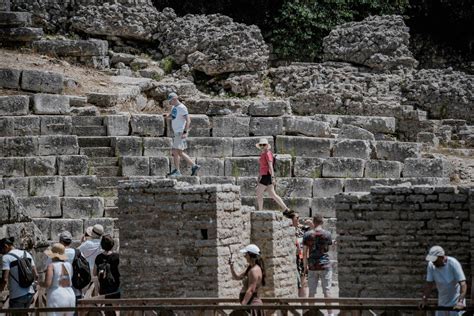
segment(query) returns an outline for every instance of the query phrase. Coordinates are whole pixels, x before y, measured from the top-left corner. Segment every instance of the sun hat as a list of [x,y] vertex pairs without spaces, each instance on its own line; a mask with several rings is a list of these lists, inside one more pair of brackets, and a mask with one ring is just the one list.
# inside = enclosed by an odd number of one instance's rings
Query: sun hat
[[268,148],[271,148],[271,145],[269,143],[267,138],[261,138],[257,144],[256,145],[257,148],[260,148],[260,145],[268,145]]
[[174,92],[172,92],[168,94],[167,100],[169,101],[173,99],[173,98],[177,98],[179,96]]
[[72,242],[72,236],[70,232],[68,231],[64,231],[59,234],[59,241],[62,241],[68,243],[68,242]]
[[244,248],[239,251],[242,253],[250,253],[258,255],[260,255],[260,251],[259,247],[254,244],[249,244]]
[[100,224],[94,224],[96,225],[87,227],[86,232],[87,234],[93,238],[100,238],[104,233],[104,229],[102,225]]
[[432,247],[431,247],[427,256],[426,257],[426,261],[434,262],[435,261],[439,258],[437,257],[445,256],[445,254],[444,249],[440,246],[434,246]]
[[55,243],[48,249],[44,251],[45,254],[52,259],[55,258],[62,260],[66,260],[69,258],[68,257],[65,253],[65,246],[60,243]]

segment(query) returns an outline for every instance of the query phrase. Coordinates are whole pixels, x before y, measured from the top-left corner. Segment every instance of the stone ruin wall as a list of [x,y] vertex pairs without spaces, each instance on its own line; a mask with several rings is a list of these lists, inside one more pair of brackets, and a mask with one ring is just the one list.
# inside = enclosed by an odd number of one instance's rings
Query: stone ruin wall
[[426,264],[425,257],[429,248],[434,245],[441,245],[449,256],[459,259],[469,283],[473,269],[474,239],[474,191],[472,187],[438,186],[390,187],[388,186],[372,187],[370,194],[360,195],[341,194],[336,196],[336,202],[338,241],[339,283],[341,297],[418,297],[422,291],[426,274]]
[[263,290],[262,295],[284,297],[292,296],[296,287],[295,275],[296,271],[293,260],[293,229],[279,212],[252,212],[253,208],[241,207],[239,186],[229,185],[199,185],[193,186],[172,180],[136,180],[124,181],[119,188],[119,198],[118,225],[120,229],[122,286],[125,297],[237,297],[242,283],[232,280],[228,261],[231,252],[236,263],[236,270],[243,270],[245,261],[238,251],[250,242],[258,244],[263,254],[269,276],[267,285]]

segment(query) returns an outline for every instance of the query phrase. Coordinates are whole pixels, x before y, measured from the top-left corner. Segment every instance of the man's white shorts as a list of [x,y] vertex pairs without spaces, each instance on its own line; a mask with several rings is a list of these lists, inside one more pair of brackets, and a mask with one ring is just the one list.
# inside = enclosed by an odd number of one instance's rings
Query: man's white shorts
[[172,148],[175,149],[184,150],[187,148],[187,144],[186,139],[183,139],[182,137],[183,133],[174,133]]
[[321,283],[323,292],[326,296],[326,294],[330,294],[331,285],[332,281],[332,272],[331,268],[326,270],[309,270],[308,273],[308,281],[309,293],[309,297],[313,297],[316,295],[317,291],[318,280],[321,279]]

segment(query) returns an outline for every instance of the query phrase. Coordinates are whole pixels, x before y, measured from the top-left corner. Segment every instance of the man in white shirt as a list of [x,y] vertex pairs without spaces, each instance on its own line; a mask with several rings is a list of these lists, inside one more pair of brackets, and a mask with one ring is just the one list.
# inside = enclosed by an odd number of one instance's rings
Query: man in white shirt
[[87,228],[85,234],[83,238],[83,242],[78,248],[89,263],[90,271],[93,271],[94,266],[97,255],[101,253],[102,249],[100,244],[101,238],[104,233],[104,229],[102,225],[96,224]]
[[[433,246],[426,257],[426,261],[428,261],[427,272],[427,283],[425,287],[422,301],[420,305],[422,307],[426,305],[426,300],[429,297],[434,286],[436,286],[438,293],[438,306],[451,307],[455,310],[463,309],[465,306],[465,298],[467,289],[466,280],[461,264],[453,257],[446,256],[443,248],[439,246]],[[457,316],[461,314],[459,311],[436,311],[436,316]]]
[[186,139],[187,139],[189,129],[191,120],[186,106],[180,102],[176,93],[172,92],[168,96],[169,103],[172,107],[171,111],[166,117],[171,117],[173,133],[172,153],[175,169],[167,176],[181,176],[180,167],[181,156],[190,165],[192,165],[192,176],[196,176],[200,166],[192,162],[191,158],[183,152],[187,147]]

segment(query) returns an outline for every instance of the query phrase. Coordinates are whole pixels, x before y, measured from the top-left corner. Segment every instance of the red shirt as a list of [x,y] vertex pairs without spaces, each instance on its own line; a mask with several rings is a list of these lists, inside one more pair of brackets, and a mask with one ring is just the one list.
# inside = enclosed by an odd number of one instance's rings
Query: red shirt
[[273,163],[273,156],[272,152],[268,150],[261,153],[259,160],[260,169],[259,170],[259,175],[268,175],[270,171],[269,164],[272,163]]

